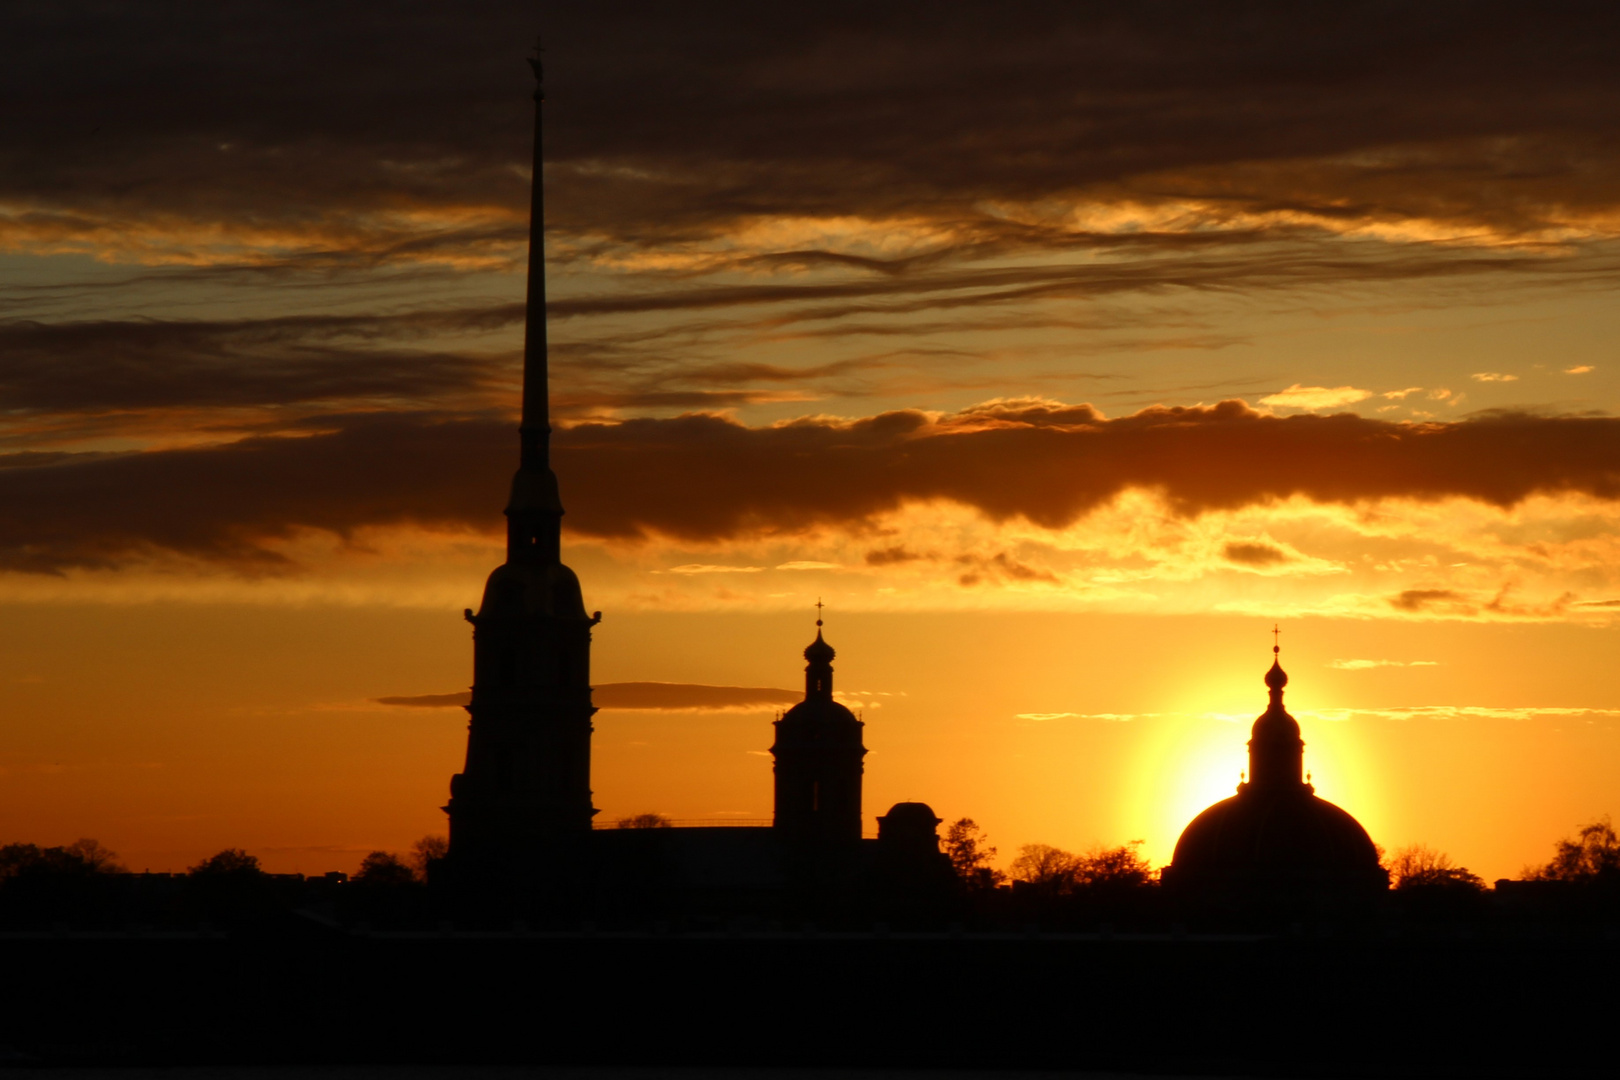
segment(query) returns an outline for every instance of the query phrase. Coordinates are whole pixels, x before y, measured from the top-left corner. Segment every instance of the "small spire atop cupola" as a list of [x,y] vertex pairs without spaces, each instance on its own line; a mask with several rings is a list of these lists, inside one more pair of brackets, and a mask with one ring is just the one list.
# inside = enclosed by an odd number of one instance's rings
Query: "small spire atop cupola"
[[1274,626],[1273,664],[1263,679],[1269,690],[1269,707],[1254,723],[1249,744],[1250,758],[1247,787],[1265,789],[1305,787],[1301,780],[1303,743],[1300,737],[1299,725],[1287,712],[1283,703],[1283,692],[1289,678],[1280,665],[1280,627]]
[[1280,667],[1280,627],[1274,624],[1274,645],[1273,649],[1274,657],[1274,663],[1265,675],[1265,683],[1271,692],[1274,701],[1279,701],[1281,693],[1288,682],[1288,677],[1285,671]]
[[803,654],[808,663],[806,670],[806,696],[830,698],[832,691],[832,672],[831,663],[837,654],[834,648],[823,639],[822,632],[823,621],[820,617],[823,605],[818,597],[817,607],[818,611],[816,639],[805,649]]

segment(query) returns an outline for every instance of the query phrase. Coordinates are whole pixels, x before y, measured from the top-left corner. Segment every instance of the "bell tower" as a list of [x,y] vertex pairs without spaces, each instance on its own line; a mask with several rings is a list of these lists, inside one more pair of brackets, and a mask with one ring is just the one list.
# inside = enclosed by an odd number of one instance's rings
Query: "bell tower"
[[833,647],[822,637],[822,620],[817,618],[817,638],[804,650],[806,687],[805,698],[775,722],[776,736],[771,750],[774,760],[775,792],[774,826],[788,841],[817,848],[858,844],[862,835],[862,783],[864,768],[863,722],[833,698]]
[[586,615],[577,576],[560,561],[561,500],[549,459],[549,403],[544,262],[542,72],[538,53],[529,62],[536,77],[530,233],[519,463],[505,511],[507,522],[507,560],[489,576],[477,615],[468,609],[465,617],[473,625],[474,669],[466,765],[451,781],[449,862],[453,873],[460,879],[510,878],[518,867],[534,865],[536,852],[587,834],[595,813],[590,786],[590,743],[593,730],[590,673],[591,630],[601,615]]

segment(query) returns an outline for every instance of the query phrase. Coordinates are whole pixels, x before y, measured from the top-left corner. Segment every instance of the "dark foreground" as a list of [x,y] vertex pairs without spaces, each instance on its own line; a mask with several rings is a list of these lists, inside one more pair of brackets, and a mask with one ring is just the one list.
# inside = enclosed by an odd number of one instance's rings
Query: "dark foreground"
[[1018,1069],[1273,1075],[1613,1075],[1612,1039],[1620,942],[1603,933],[1489,939],[1304,929],[1278,936],[961,934],[728,934],[350,933],[291,925],[246,935],[41,933],[0,935],[6,976],[0,999],[0,1050],[13,1065],[385,1064],[389,1063]]

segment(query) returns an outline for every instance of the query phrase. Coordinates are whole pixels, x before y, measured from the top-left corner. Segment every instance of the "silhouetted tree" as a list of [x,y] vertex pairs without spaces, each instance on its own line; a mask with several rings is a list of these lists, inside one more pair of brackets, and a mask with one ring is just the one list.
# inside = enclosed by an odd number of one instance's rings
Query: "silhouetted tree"
[[189,868],[187,873],[193,877],[224,877],[247,878],[262,876],[263,872],[260,867],[257,858],[240,849],[225,849]]
[[1455,864],[1448,855],[1420,844],[1414,844],[1396,850],[1388,859],[1386,864],[1391,876],[1393,888],[1397,890],[1432,889],[1453,889],[1477,892],[1483,892],[1486,886],[1484,881],[1466,868]]
[[113,874],[122,869],[116,864],[116,855],[93,840],[83,839],[69,845],[42,848],[33,844],[11,844],[0,847],[0,918],[11,925],[27,925],[47,921],[99,921],[109,913],[115,895],[110,888]]
[[1620,880],[1620,842],[1609,817],[1605,816],[1581,828],[1576,838],[1566,838],[1557,842],[1553,859],[1543,866],[1526,868],[1522,875],[1528,880],[1557,881],[1610,884]]
[[1045,844],[1028,844],[1021,847],[1018,855],[1009,867],[1009,876],[1015,881],[1047,893],[1060,894],[1070,892],[1076,883],[1081,861],[1079,856]]
[[622,829],[638,829],[671,828],[672,824],[670,819],[657,813],[648,812],[617,819],[616,827]]
[[448,857],[449,843],[446,837],[438,835],[430,835],[421,838],[413,844],[408,861],[418,880],[425,883],[430,881],[438,866]]
[[1152,864],[1139,853],[1143,840],[1135,840],[1114,848],[1094,847],[1083,855],[1076,857],[1071,872],[1074,886],[1103,889],[1128,889],[1146,886],[1154,881]]
[[80,838],[64,849],[67,854],[78,859],[92,872],[103,873],[119,873],[126,872],[124,867],[117,862],[117,853],[100,844],[97,840],[90,838]]
[[211,920],[219,919],[230,920],[255,917],[273,908],[271,880],[260,868],[257,858],[240,849],[224,849],[189,868],[186,886],[187,905],[193,917]]
[[69,845],[43,848],[33,844],[11,844],[0,847],[0,881],[22,877],[85,877],[97,874],[121,872],[123,868],[116,863],[116,854],[92,839],[81,839]]
[[977,824],[971,818],[963,817],[948,826],[941,845],[959,879],[971,889],[991,889],[1005,880],[1005,875],[991,865],[997,851]]
[[358,872],[351,880],[354,884],[364,887],[396,887],[415,883],[416,877],[411,868],[396,854],[378,850],[369,853],[362,859]]

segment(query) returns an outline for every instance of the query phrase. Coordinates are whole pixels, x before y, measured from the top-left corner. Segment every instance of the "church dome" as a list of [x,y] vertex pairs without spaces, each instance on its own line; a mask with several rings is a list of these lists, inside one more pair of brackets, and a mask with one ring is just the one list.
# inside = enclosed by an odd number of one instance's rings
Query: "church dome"
[[891,807],[887,814],[878,818],[879,835],[881,839],[887,830],[905,833],[912,833],[933,835],[935,829],[942,821],[928,804],[919,802],[900,802]]
[[1169,876],[1176,886],[1202,890],[1354,891],[1385,888],[1388,878],[1379,864],[1377,850],[1367,832],[1351,814],[1314,794],[1306,785],[1292,791],[1264,792],[1245,786],[1245,790],[1204,810],[1186,827],[1175,848]]
[[891,850],[901,850],[933,856],[940,851],[937,827],[942,821],[926,803],[908,801],[895,804],[887,813],[877,818],[879,844]]
[[804,741],[860,744],[862,724],[852,711],[834,699],[832,661],[836,655],[834,648],[824,640],[818,618],[816,639],[802,651],[806,661],[806,698],[788,710],[777,723],[779,746],[783,739]]
[[1318,797],[1303,776],[1303,744],[1298,723],[1283,707],[1283,690],[1289,679],[1276,659],[1265,677],[1270,706],[1254,722],[1249,743],[1249,777],[1234,796],[1204,809],[1183,831],[1164,875],[1165,884],[1194,893],[1234,895],[1358,894],[1387,888],[1388,876],[1379,864],[1377,849],[1363,827],[1347,811]]
[[[811,697],[794,705],[783,714],[780,724],[789,729],[802,731],[807,725],[858,731],[861,724],[849,708],[830,698]],[[855,733],[854,738],[858,741],[860,736]]]

